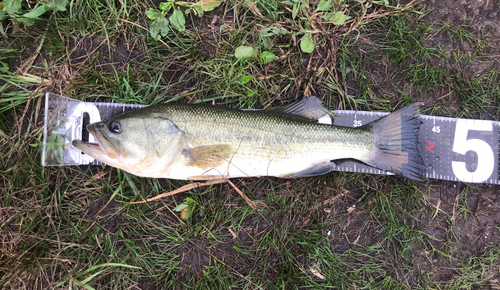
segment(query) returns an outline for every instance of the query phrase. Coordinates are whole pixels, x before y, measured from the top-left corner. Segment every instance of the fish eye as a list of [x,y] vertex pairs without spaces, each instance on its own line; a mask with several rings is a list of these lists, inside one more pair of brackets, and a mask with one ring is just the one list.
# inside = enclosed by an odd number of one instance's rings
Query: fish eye
[[110,132],[115,133],[121,133],[121,124],[117,121],[113,121],[109,123],[108,128]]

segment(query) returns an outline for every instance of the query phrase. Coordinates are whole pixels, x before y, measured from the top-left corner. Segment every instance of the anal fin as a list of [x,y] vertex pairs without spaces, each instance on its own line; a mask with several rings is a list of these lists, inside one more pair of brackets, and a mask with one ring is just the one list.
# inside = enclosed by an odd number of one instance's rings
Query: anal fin
[[308,177],[322,175],[332,171],[334,169],[335,165],[334,163],[327,161],[329,162],[324,162],[315,164],[309,168],[301,171],[279,177],[289,178]]
[[219,175],[194,175],[196,176],[192,176],[188,177],[188,180],[195,181],[215,180],[223,180],[227,179],[226,177]]

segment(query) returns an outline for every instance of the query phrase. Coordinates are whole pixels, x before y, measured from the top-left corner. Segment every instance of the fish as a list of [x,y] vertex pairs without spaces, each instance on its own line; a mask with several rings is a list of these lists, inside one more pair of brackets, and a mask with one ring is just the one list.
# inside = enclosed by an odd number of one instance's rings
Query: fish
[[330,112],[317,97],[307,97],[292,103],[260,110],[242,110],[221,106],[201,104],[159,104],[128,112],[116,117],[88,125],[87,130],[95,137],[96,143],[73,140],[72,145],[92,157],[109,165],[143,177],[185,180],[206,180],[268,176],[287,178],[309,177],[325,174],[335,169],[335,160],[353,159],[371,166],[415,180],[421,180],[425,168],[417,146],[420,124],[419,103],[414,103],[361,127],[353,128],[318,123],[318,119]]

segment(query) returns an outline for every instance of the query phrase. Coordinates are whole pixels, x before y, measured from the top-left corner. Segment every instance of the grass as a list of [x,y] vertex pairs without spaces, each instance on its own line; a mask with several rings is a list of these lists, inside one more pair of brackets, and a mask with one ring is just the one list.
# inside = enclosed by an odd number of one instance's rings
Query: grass
[[[4,288],[69,288],[106,289],[205,288],[424,289],[464,289],[498,284],[499,250],[489,244],[477,244],[477,236],[484,233],[470,232],[475,221],[486,215],[498,216],[498,209],[488,209],[478,196],[495,204],[496,189],[437,181],[418,183],[395,177],[340,173],[298,180],[283,180],[272,178],[237,179],[233,183],[259,206],[254,211],[228,183],[205,187],[146,204],[129,204],[185,185],[182,181],[141,178],[107,167],[80,167],[42,168],[40,161],[43,120],[43,92],[48,91],[83,100],[147,104],[169,102],[215,103],[241,108],[261,108],[300,99],[305,93],[315,94],[332,108],[379,110],[389,110],[414,101],[425,101],[426,113],[457,117],[499,119],[499,66],[488,57],[488,45],[465,25],[459,29],[425,21],[425,9],[415,3],[407,9],[393,8],[404,4],[390,0],[393,7],[365,6],[349,0],[344,11],[354,18],[341,27],[312,21],[313,7],[302,9],[292,18],[293,3],[307,7],[307,1],[228,2],[200,18],[188,16],[184,34],[173,29],[161,43],[150,38],[145,11],[155,4],[131,0],[123,2],[88,0],[70,2],[66,11],[43,16],[31,27],[5,20],[7,34],[2,40],[0,62],[10,70],[0,72],[0,177],[2,181],[0,217],[0,285]],[[273,52],[278,58],[265,65],[256,60],[239,61],[233,51],[242,44]],[[311,54],[302,53],[298,44],[305,30],[312,30],[317,49]],[[189,197],[197,202],[193,216],[185,221],[174,209]],[[288,32],[262,35],[262,29],[282,27]],[[498,224],[488,224],[486,228],[498,243]],[[241,80],[247,76],[253,77],[248,83]]]

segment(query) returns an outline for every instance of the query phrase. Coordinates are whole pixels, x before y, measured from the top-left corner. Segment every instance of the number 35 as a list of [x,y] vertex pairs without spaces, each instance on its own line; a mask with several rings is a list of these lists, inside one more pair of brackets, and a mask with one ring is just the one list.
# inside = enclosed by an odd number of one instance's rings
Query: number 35
[[488,179],[493,172],[494,166],[494,155],[491,146],[483,140],[477,139],[467,139],[468,132],[469,130],[480,131],[492,131],[493,127],[491,121],[477,120],[457,119],[455,135],[452,151],[464,155],[469,151],[474,151],[477,155],[477,166],[474,172],[467,171],[465,162],[457,161],[452,161],[452,168],[455,175],[459,180],[466,182],[482,182]]

